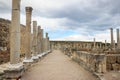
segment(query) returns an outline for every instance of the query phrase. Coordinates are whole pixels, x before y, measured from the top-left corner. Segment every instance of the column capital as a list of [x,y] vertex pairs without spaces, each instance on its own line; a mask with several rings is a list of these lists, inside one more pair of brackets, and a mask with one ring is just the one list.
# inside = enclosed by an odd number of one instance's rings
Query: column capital
[[118,27],[116,30],[120,31],[119,30]]
[[113,28],[110,28],[110,30],[113,30]]
[[36,27],[37,25],[37,21],[33,21],[33,27]]
[[32,12],[33,8],[31,7],[25,7],[27,13],[28,12]]
[[15,4],[13,5],[12,5],[12,9],[15,10],[20,10],[20,4],[21,0],[12,0],[12,4]]
[[46,38],[48,38],[48,33],[46,31]]
[[41,26],[39,24],[38,29],[41,29]]
[[38,33],[42,32],[41,31],[41,26],[38,26]]
[[33,21],[33,23],[37,23],[37,21]]

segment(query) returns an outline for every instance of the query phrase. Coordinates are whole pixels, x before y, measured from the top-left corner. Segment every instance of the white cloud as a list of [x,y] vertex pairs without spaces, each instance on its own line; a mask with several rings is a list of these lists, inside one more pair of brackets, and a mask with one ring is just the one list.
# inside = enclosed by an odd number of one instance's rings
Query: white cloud
[[[71,30],[77,33],[75,34],[69,34],[64,37],[58,39],[69,40],[83,40],[87,41],[91,40],[92,41],[94,37],[95,37],[97,41],[102,41],[103,43],[105,39],[106,40],[109,42],[110,42],[110,33],[109,28],[112,27],[115,29],[118,28],[120,28],[120,14],[118,14],[120,10],[119,9],[119,0],[113,1],[115,0],[21,0],[21,23],[25,25],[26,22],[25,9],[26,6],[30,6],[33,7],[32,20],[32,21],[35,20],[39,23],[37,24],[40,25],[47,31],[53,31],[60,30],[69,31]],[[3,5],[0,5],[0,12],[1,10],[0,17],[2,18],[11,19],[11,6],[12,0],[0,0],[0,3]],[[116,30],[114,30],[114,38],[116,41]],[[59,32],[54,34],[58,34],[58,36],[60,36]],[[55,38],[53,39],[57,39],[59,38]],[[51,36],[53,37],[52,34]],[[8,8],[9,6],[9,10]],[[4,7],[4,11],[3,9]]]
[[0,18],[3,18],[11,20],[11,14],[7,13],[3,13],[5,14],[0,14]]
[[[110,30],[109,29],[100,33],[95,34],[92,36],[88,34],[87,36],[79,34],[72,35],[60,38],[54,39],[51,40],[59,40],[72,41],[93,41],[93,37],[94,39],[95,37],[96,41],[105,43],[103,42],[105,42],[105,39],[109,44],[111,40],[110,41],[111,37],[110,34]],[[116,37],[116,29],[115,28],[113,33],[114,35],[113,34],[114,38],[115,42],[117,38]]]

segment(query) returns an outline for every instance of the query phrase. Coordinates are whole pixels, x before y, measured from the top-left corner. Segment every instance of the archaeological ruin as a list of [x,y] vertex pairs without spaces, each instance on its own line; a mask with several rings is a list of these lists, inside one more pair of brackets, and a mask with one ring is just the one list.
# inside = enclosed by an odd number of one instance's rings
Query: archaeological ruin
[[[20,6],[21,0],[12,0],[12,17],[11,21],[6,19],[0,18],[0,80],[19,80],[28,69],[34,64],[40,61],[41,57],[42,58],[49,53],[50,53],[55,50],[59,50],[81,66],[92,73],[96,74],[104,74],[104,73],[113,71],[115,72],[120,71],[120,34],[119,29],[116,30],[117,36],[117,43],[115,43],[114,39],[113,28],[110,28],[111,43],[108,43],[105,39],[105,42],[98,42],[94,37],[93,41],[89,42],[90,41],[66,41],[56,40],[58,41],[51,40],[49,39],[49,35],[50,34],[46,33],[44,38],[43,34],[44,36],[44,29],[41,28],[43,27],[38,25],[41,25],[36,22],[38,21],[32,21],[32,15],[34,8],[33,8],[29,6],[25,7],[26,15],[26,25],[20,24]],[[33,24],[33,33],[31,33],[31,24]]]

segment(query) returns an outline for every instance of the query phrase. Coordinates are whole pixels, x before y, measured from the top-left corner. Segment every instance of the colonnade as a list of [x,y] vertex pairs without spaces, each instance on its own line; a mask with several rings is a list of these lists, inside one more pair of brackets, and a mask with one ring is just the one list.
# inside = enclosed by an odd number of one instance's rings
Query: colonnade
[[48,33],[46,33],[46,37],[44,39],[43,34],[44,34],[43,29],[40,28],[42,27],[37,25],[37,21],[33,21],[33,35],[31,32],[32,14],[33,8],[29,6],[30,7],[25,7],[26,13],[26,22],[25,33],[26,31],[25,38],[25,42],[24,46],[25,50],[25,57],[21,62],[20,53],[21,55],[20,46],[21,46],[20,39],[21,38],[20,35],[21,34],[20,29],[20,4],[21,0],[12,0],[12,16],[10,30],[10,63],[8,65],[8,69],[4,70],[5,78],[5,79],[14,80],[18,80],[22,75],[27,68],[32,64],[37,61],[42,57],[50,52],[49,41]]

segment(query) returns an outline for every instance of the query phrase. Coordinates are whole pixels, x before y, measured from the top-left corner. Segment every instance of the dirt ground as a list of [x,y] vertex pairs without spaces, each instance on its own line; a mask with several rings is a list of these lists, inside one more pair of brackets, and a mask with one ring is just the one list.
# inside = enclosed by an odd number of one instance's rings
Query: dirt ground
[[22,80],[97,80],[96,77],[95,77],[89,72],[85,70],[79,65],[73,61],[67,56],[62,53],[58,50],[57,50],[55,51],[54,51],[46,56],[45,58],[37,63],[33,66],[26,72],[22,78]]

